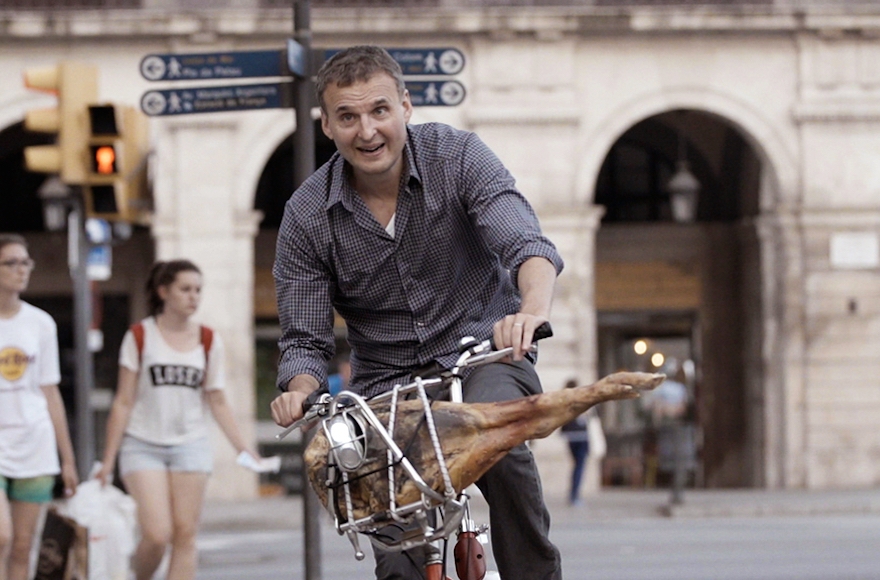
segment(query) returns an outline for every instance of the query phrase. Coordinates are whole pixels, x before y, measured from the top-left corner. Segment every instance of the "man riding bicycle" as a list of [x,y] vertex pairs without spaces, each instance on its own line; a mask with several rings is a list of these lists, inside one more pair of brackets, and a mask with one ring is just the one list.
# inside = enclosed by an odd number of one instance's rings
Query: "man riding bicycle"
[[[564,265],[553,244],[542,234],[535,214],[500,161],[476,135],[436,123],[408,125],[413,109],[398,65],[383,48],[358,45],[336,54],[319,70],[316,86],[324,133],[335,142],[338,152],[306,181],[288,200],[279,234],[274,269],[282,330],[278,383],[283,392],[272,404],[273,420],[285,427],[302,416],[304,399],[327,382],[327,365],[334,351],[333,308],[345,319],[352,352],[350,390],[369,398],[405,382],[432,362],[448,368],[456,360],[458,339],[463,336],[492,337],[499,348],[513,347],[513,361],[480,366],[465,375],[464,402],[488,402],[508,400],[543,392],[528,351],[536,328],[548,320],[555,280]],[[514,449],[477,482],[489,506],[494,556],[503,580],[561,579],[560,553],[548,539],[549,520],[534,459],[525,444]],[[399,553],[376,550],[376,577],[381,580],[422,578],[424,562],[419,549]]]

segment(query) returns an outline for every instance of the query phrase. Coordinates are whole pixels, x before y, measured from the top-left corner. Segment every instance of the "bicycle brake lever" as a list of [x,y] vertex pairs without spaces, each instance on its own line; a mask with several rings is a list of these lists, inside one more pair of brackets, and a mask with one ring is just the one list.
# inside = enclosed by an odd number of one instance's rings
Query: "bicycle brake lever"
[[275,436],[276,440],[281,440],[295,430],[314,421],[327,413],[332,397],[329,393],[323,393],[316,402],[312,404],[302,418],[296,421]]

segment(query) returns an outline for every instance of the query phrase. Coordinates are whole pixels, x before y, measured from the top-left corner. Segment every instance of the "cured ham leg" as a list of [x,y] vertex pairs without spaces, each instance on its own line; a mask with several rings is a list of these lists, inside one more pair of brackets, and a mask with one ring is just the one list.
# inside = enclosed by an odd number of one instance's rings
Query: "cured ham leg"
[[[610,375],[591,385],[561,390],[504,402],[471,404],[436,401],[430,406],[453,488],[458,492],[475,482],[512,448],[528,440],[547,437],[556,429],[598,403],[613,400],[636,398],[639,392],[657,387],[665,377],[661,374],[623,372]],[[398,402],[393,439],[428,485],[442,495],[444,488],[443,479],[426,424],[424,410],[419,400],[407,400]],[[389,485],[384,446],[377,436],[368,437],[368,462],[349,476],[354,517],[358,519],[389,509]],[[323,504],[327,506],[327,466],[330,444],[320,428],[303,455],[311,484]],[[420,491],[399,467],[395,469],[395,497],[398,505],[405,505],[420,500]],[[390,403],[386,400],[371,407],[383,424],[388,425]]]

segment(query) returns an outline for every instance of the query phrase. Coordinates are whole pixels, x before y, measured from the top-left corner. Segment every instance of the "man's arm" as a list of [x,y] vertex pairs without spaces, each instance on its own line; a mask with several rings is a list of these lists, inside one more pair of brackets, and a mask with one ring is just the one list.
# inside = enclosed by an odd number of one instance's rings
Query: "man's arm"
[[520,266],[517,281],[522,300],[519,312],[508,316],[496,322],[493,328],[494,342],[498,348],[514,347],[513,360],[521,360],[531,345],[535,329],[549,319],[557,273],[556,266],[547,258],[535,256],[528,259]]
[[271,403],[272,418],[280,425],[286,426],[302,416],[302,403],[309,394],[318,388],[326,376],[327,362],[332,357],[335,347],[333,332],[333,310],[330,295],[332,283],[332,276],[320,259],[315,248],[321,246],[313,238],[312,233],[294,219],[296,213],[288,201],[278,238],[273,275],[275,279],[279,319],[283,332],[279,342],[280,356],[278,374],[278,386],[283,393]]
[[475,134],[470,134],[462,154],[462,174],[460,178],[461,194],[474,225],[490,249],[499,256],[502,264],[509,269],[521,295],[520,311],[496,322],[493,328],[493,339],[499,348],[514,347],[513,360],[521,360],[531,344],[535,329],[549,319],[556,277],[563,267],[563,262],[554,245],[542,234],[536,214],[526,199],[516,187],[513,177],[497,157]]

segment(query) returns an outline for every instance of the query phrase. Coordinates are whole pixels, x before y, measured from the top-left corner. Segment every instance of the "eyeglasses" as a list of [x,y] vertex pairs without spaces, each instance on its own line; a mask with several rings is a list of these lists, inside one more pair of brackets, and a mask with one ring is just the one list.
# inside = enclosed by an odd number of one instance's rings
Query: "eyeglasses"
[[33,269],[35,265],[35,261],[30,258],[25,259],[13,259],[7,260],[0,262],[0,266],[6,267],[12,269],[12,268],[23,267],[29,270]]

